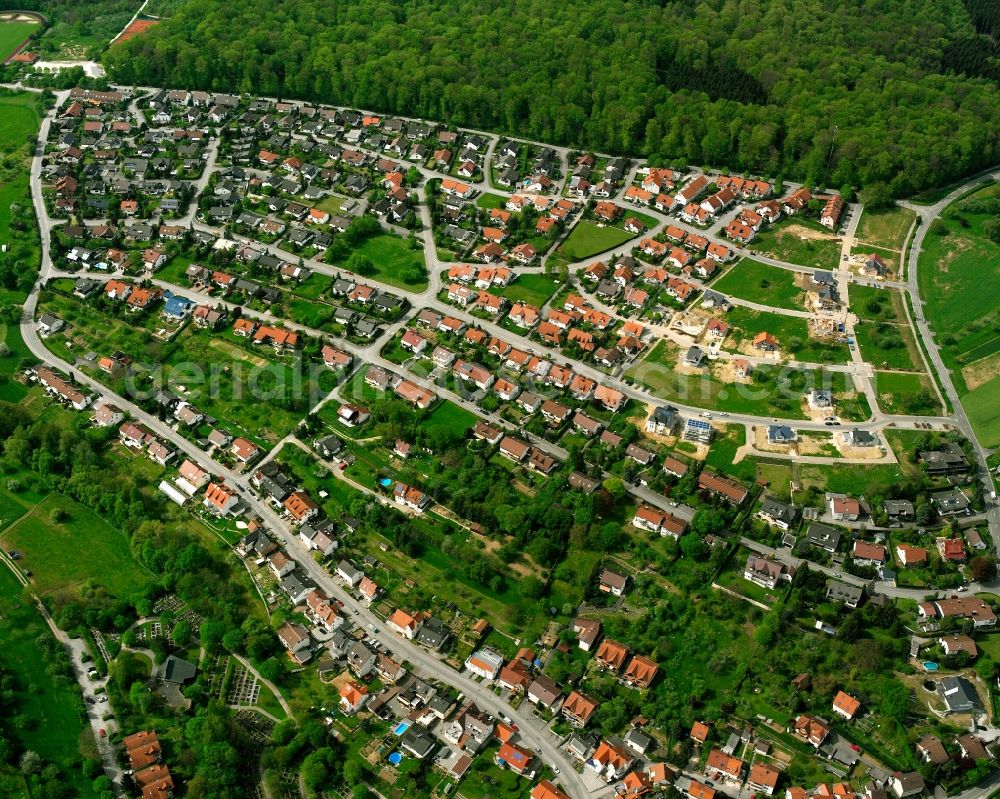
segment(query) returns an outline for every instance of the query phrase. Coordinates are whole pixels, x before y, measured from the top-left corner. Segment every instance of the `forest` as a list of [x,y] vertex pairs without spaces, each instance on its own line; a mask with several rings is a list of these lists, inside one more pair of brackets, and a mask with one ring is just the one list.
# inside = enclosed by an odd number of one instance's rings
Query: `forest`
[[992,38],[997,16],[988,3],[954,0],[857,0],[839,4],[824,0],[711,0],[696,4],[655,0],[573,0],[545,4],[468,0],[377,0],[269,3],[264,0],[191,0],[148,34],[111,48],[104,57],[112,78],[122,82],[232,91],[343,104],[499,130],[556,143],[795,178],[822,185],[872,187],[897,197],[957,179],[996,161],[1000,134],[997,60]]

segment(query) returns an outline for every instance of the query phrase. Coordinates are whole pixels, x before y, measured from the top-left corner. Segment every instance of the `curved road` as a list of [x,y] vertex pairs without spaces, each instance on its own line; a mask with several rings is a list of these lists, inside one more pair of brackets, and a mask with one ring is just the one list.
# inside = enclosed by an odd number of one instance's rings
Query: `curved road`
[[[54,110],[43,119],[36,154],[31,167],[31,187],[42,240],[42,270],[25,304],[21,327],[26,345],[36,357],[63,370],[98,394],[113,397],[120,406],[209,471],[238,487],[248,505],[284,540],[287,551],[322,589],[343,601],[348,611],[364,624],[375,626],[374,635],[430,676],[454,686],[492,714],[513,716],[524,731],[526,741],[550,764],[560,766],[563,785],[575,798],[590,795],[585,783],[558,746],[557,741],[536,718],[514,711],[482,684],[444,664],[435,654],[384,631],[376,617],[363,605],[352,598],[330,574],[316,564],[289,527],[268,504],[258,500],[249,486],[248,477],[215,461],[197,447],[127,399],[113,395],[104,386],[53,355],[39,339],[33,320],[40,287],[54,274],[49,249],[51,225],[41,193],[41,159]],[[890,416],[875,410],[871,419],[854,427],[876,431],[888,426],[916,428],[917,424],[956,425],[974,442],[981,467],[985,469],[985,454],[975,437],[922,314],[918,311],[916,323],[956,410],[955,417]],[[424,253],[431,277],[428,289],[414,297],[422,306],[459,318],[513,344],[533,352],[539,352],[536,344],[493,323],[481,320],[436,299],[445,265],[439,261],[434,243],[429,208],[422,202],[419,208],[424,228]],[[952,199],[973,184],[967,184],[930,208],[916,209],[925,224],[919,226],[911,250],[907,287],[916,308],[921,308],[917,285],[917,259],[928,224]],[[642,389],[618,383],[603,372],[557,353],[542,351],[538,354],[555,362],[566,363],[578,373],[605,384],[614,384],[629,397],[646,404],[660,404],[661,400]],[[395,370],[398,366],[384,362],[378,354],[378,342],[361,348],[350,347],[357,355]],[[988,523],[995,542],[1000,546],[1000,510],[991,504]],[[772,422],[769,417],[738,414],[727,417],[726,422],[749,424]],[[821,423],[783,420],[800,429],[830,430]],[[308,260],[309,267],[326,274],[341,271],[319,261]],[[703,411],[699,406],[679,404],[679,409],[693,415]],[[406,323],[402,320],[388,327],[390,334]],[[287,254],[271,246],[264,248],[284,258]],[[195,227],[218,233],[218,229],[195,223]],[[565,148],[554,148],[565,162]],[[424,177],[436,175],[419,167]],[[58,105],[64,101],[66,92],[58,95]],[[490,133],[490,152],[496,139]],[[655,214],[665,224],[666,216]],[[441,395],[440,385],[432,388]],[[550,451],[560,449],[548,444]]]

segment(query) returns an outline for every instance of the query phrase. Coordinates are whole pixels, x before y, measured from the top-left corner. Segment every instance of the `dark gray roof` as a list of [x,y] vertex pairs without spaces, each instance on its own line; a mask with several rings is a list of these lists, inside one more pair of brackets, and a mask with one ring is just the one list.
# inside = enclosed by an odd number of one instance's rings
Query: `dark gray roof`
[[161,679],[167,682],[180,684],[184,684],[193,679],[197,672],[197,668],[194,664],[170,654],[163,665],[161,675]]

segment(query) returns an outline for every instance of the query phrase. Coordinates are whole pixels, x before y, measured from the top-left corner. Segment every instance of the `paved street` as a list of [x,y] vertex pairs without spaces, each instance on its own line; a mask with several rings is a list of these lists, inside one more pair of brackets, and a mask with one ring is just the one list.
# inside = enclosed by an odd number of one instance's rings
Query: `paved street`
[[[559,742],[532,714],[513,710],[488,687],[465,673],[459,673],[424,648],[386,632],[365,604],[354,599],[335,578],[314,561],[286,520],[255,495],[249,483],[249,473],[241,473],[217,461],[167,425],[125,397],[116,396],[103,385],[51,353],[40,339],[34,320],[40,289],[51,278],[70,274],[54,268],[48,244],[53,224],[42,197],[41,159],[54,111],[42,120],[38,148],[31,166],[31,189],[41,234],[42,263],[39,278],[24,306],[21,331],[28,349],[39,359],[73,376],[76,381],[99,395],[109,397],[134,418],[212,474],[237,487],[249,508],[282,540],[288,552],[320,588],[344,603],[347,613],[385,645],[413,664],[418,672],[453,686],[492,714],[512,716],[521,729],[527,745],[537,750],[545,762],[560,769],[559,781],[574,798],[592,795],[590,788],[558,746]],[[977,440],[921,310],[917,279],[919,251],[930,222],[971,183],[965,185],[932,207],[912,206],[921,218],[910,249],[906,287],[916,311],[917,333],[927,345],[928,355],[954,408],[953,416],[930,417],[886,414],[878,410],[871,382],[871,369],[855,351],[850,364],[838,364],[833,369],[850,373],[872,403],[873,417],[851,427],[878,432],[890,427],[905,429],[956,427],[973,442],[981,470],[986,470],[986,454]],[[408,292],[413,305],[456,317],[518,347],[539,353],[540,348],[526,337],[437,300],[446,264],[439,260],[431,231],[430,209],[422,201],[418,213],[423,226],[423,251],[429,274],[429,286],[424,292]],[[568,365],[576,373],[621,390],[626,396],[645,405],[664,404],[645,389],[615,379],[599,369],[551,351],[550,360]],[[514,428],[508,422],[480,409],[474,402],[430,380],[408,373],[406,377],[505,429]],[[785,419],[733,413],[725,416],[725,422],[747,425],[783,422],[800,430],[832,431],[822,422]],[[367,346],[356,346],[341,340],[336,343],[351,352],[359,363],[378,365],[399,373],[400,367],[382,358],[379,351],[386,337]],[[638,499],[689,518],[690,509],[672,509],[665,497],[640,486],[627,486]],[[330,340],[336,337],[245,308],[245,315]],[[990,502],[987,519],[995,545],[1000,549],[1000,508]],[[209,165],[195,187],[199,192],[207,185],[219,148],[213,140],[209,150]],[[567,453],[560,446],[520,433],[554,457],[565,459]],[[205,295],[154,278],[156,284],[197,301],[205,301]],[[745,545],[789,563],[795,561],[788,551],[772,550],[744,539]],[[306,267],[329,276],[343,270],[313,259],[305,259]],[[891,596],[923,599],[924,591],[878,587]],[[219,235],[221,229],[196,221],[193,207],[182,223]],[[283,249],[254,242],[254,246],[284,259],[291,257]],[[659,227],[680,222],[645,207],[643,211],[657,218]],[[844,245],[853,238],[861,209],[855,206]],[[800,272],[813,271],[755,255],[759,261]],[[674,403],[685,415],[696,416],[704,410],[697,405]],[[811,567],[853,583],[859,580],[810,563]],[[407,317],[384,327],[389,337],[408,322]],[[844,295],[851,289],[842,268],[837,273]],[[568,154],[567,148],[554,148],[566,168]],[[79,657],[81,642],[76,643],[61,637]],[[438,173],[416,166],[426,178],[441,177]],[[603,255],[631,251],[631,243]],[[800,317],[813,315],[789,310],[786,315]],[[504,195],[483,182],[480,188]],[[853,334],[853,320],[847,319],[848,332]],[[491,133],[489,137],[491,152],[496,140]],[[596,794],[604,794],[611,790],[603,786]],[[105,762],[110,774],[114,760]],[[976,585],[969,590],[994,587]],[[60,104],[68,93],[60,92]],[[234,235],[235,241],[250,241]]]

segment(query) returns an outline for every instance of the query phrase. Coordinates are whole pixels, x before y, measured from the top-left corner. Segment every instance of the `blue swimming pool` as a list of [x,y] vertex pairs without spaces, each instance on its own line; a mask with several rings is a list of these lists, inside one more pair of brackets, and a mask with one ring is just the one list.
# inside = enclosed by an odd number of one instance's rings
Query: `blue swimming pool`
[[399,752],[395,751],[388,756],[388,762],[394,766],[398,766],[403,759],[403,755]]
[[384,487],[392,486],[393,482],[390,478],[382,478],[377,482]]
[[393,727],[393,733],[397,736],[401,736],[408,730],[411,725],[411,721],[405,720],[398,723],[394,729]]
[[926,671],[931,672],[938,670],[939,666],[936,662],[926,661],[921,664]]

